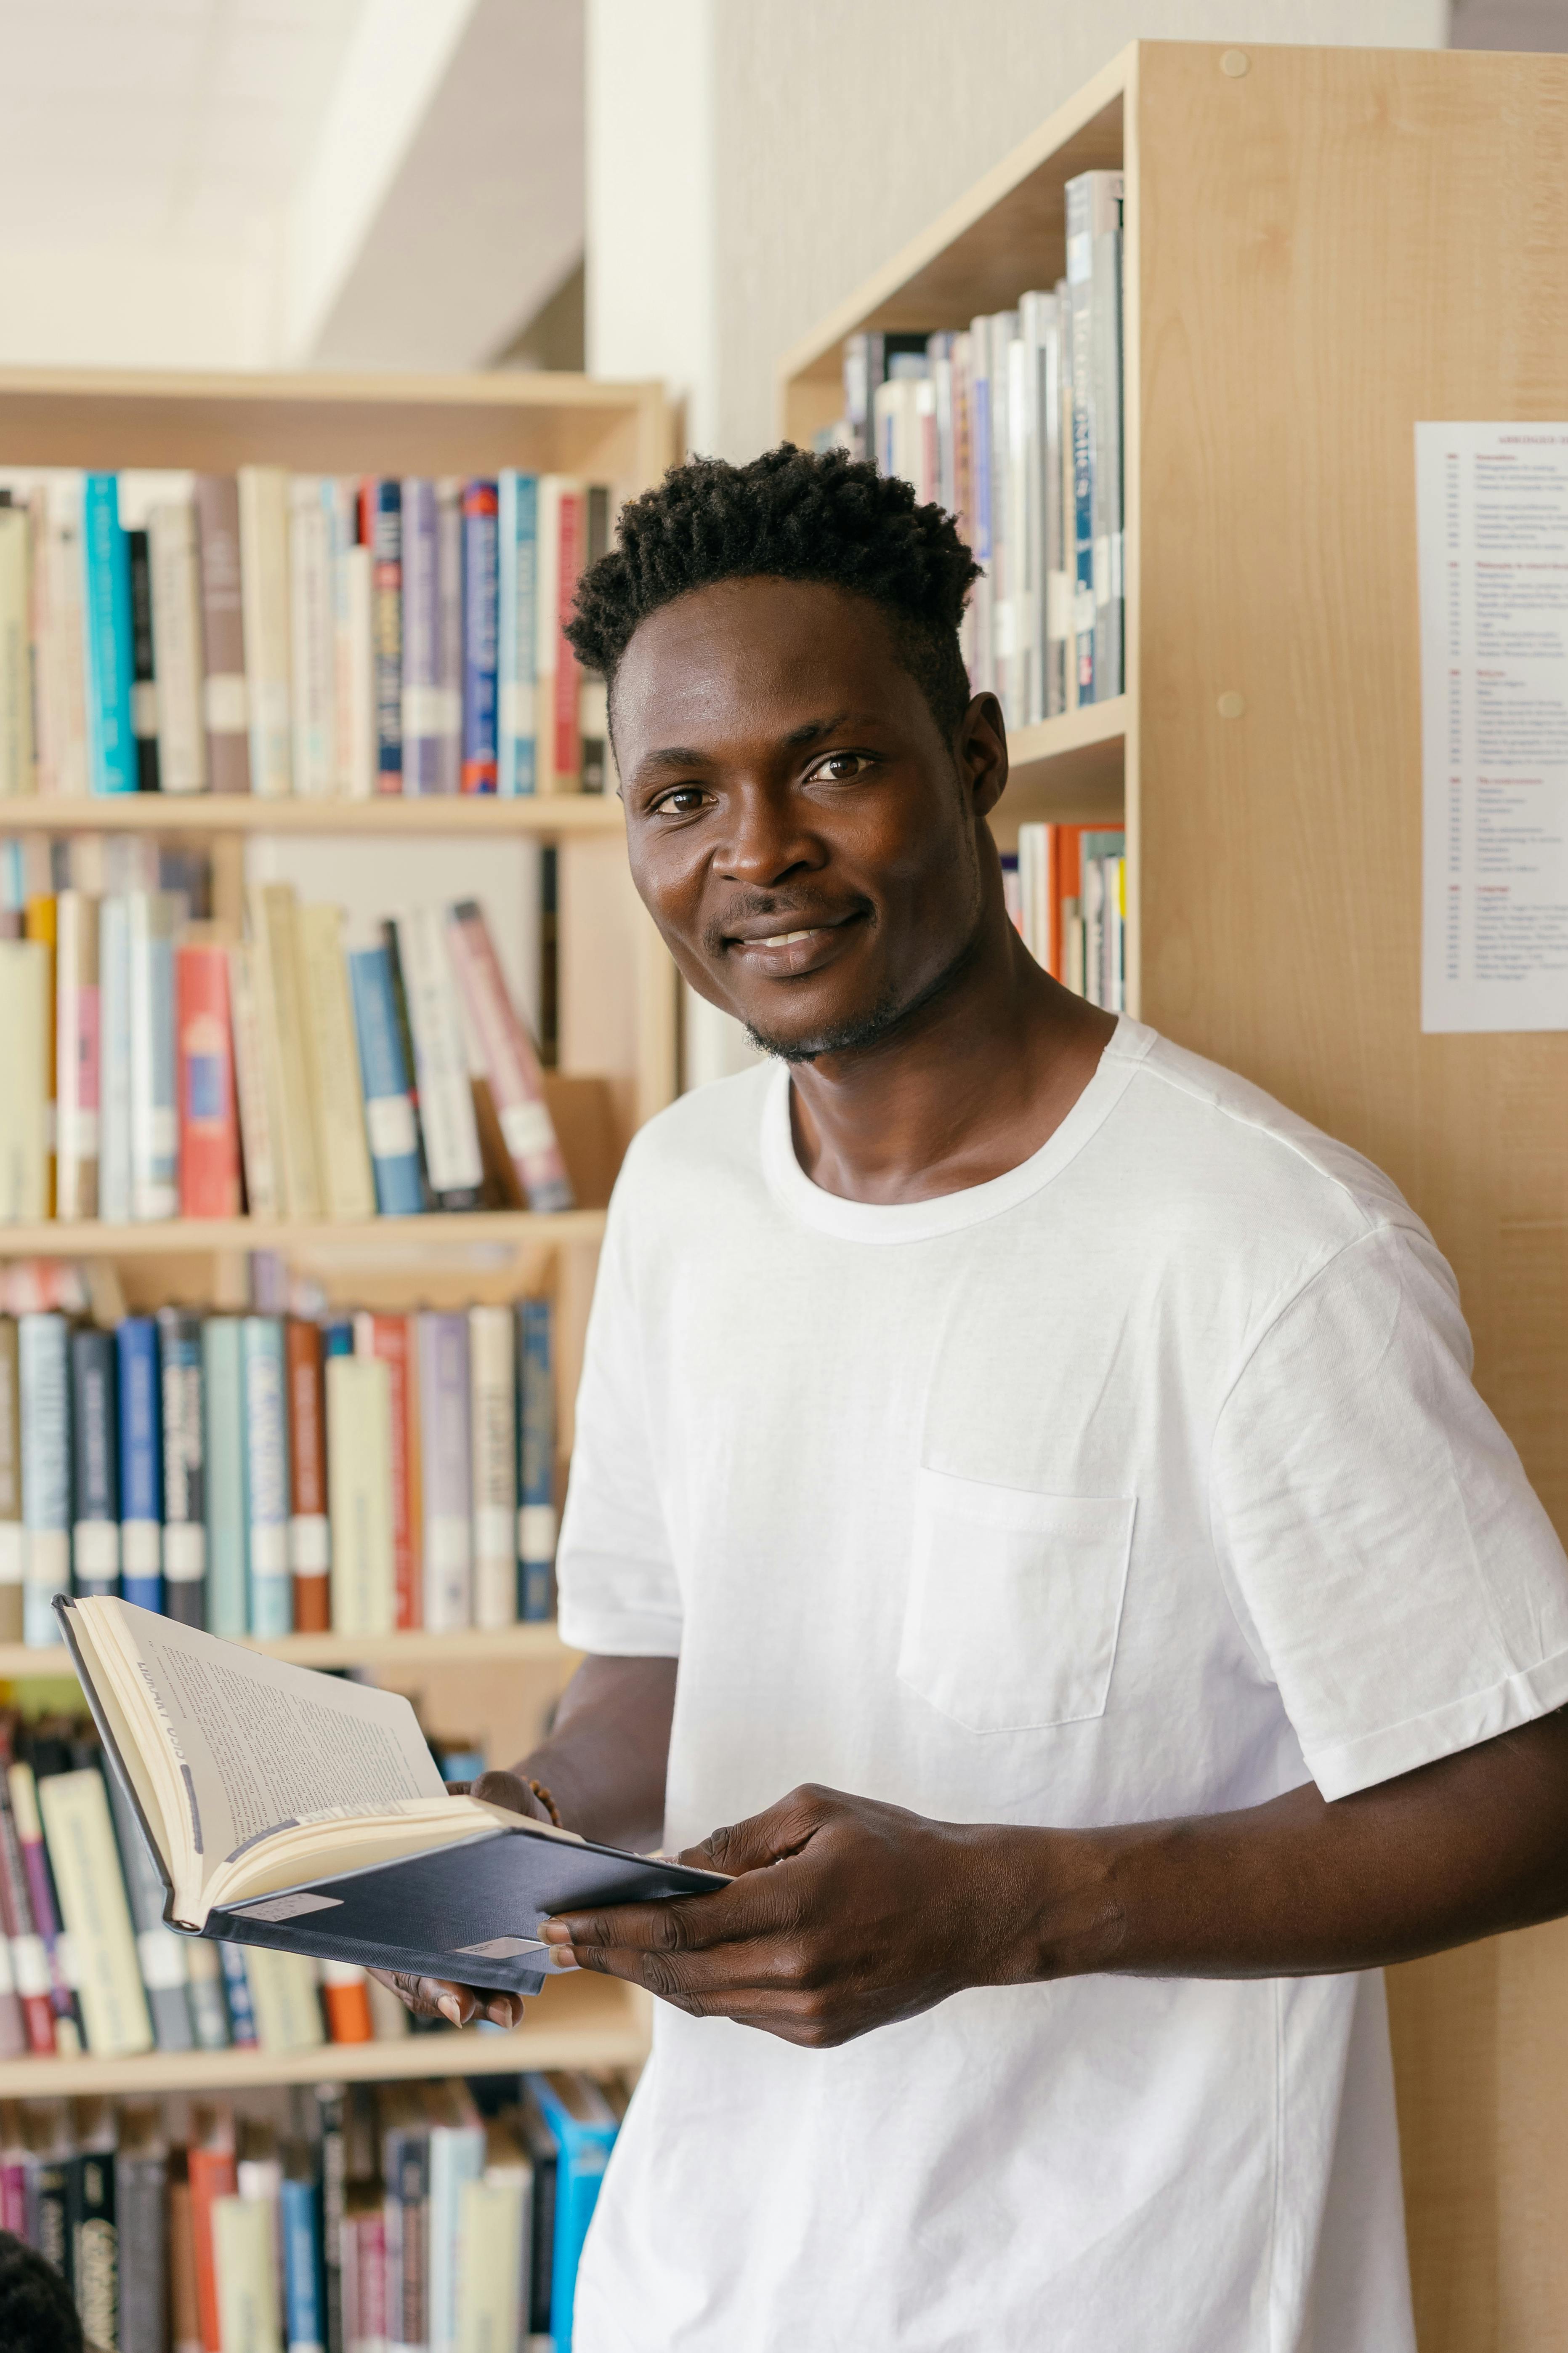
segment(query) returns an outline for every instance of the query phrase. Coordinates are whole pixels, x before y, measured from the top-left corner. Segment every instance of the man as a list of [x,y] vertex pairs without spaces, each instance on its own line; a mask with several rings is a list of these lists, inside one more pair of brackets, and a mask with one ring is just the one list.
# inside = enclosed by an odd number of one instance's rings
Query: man
[[[590,1653],[541,1750],[483,1790],[600,1837],[671,1844],[736,1876],[721,1894],[552,1924],[561,1959],[641,1982],[661,1997],[654,2053],[607,2179],[577,2295],[576,2353],[863,2352],[1403,2353],[1412,2343],[1383,1988],[1378,1965],[1568,1909],[1568,1565],[1506,1439],[1475,1393],[1453,1279],[1420,1222],[1379,1172],[1236,1078],[1074,998],[1037,968],[1008,923],[988,819],[1007,776],[998,705],[967,691],[956,628],[973,567],[947,518],[864,466],[784,448],[741,469],[695,461],[624,513],[620,545],[584,581],[573,641],[607,678],[636,883],[689,982],[744,1021],[772,1063],[685,1098],[637,1137],[617,1187],[594,1308],[560,1562],[563,1636]],[[408,1994],[466,2016],[481,1998],[426,1983]]]

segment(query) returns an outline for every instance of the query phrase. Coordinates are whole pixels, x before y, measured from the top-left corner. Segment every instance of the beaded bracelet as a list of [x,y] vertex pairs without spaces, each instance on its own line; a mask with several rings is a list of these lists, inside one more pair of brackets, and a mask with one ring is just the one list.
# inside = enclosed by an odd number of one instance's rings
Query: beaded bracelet
[[563,1827],[560,1811],[549,1789],[536,1779],[529,1778],[526,1785],[539,1802],[543,1806],[552,1826],[559,1828]]

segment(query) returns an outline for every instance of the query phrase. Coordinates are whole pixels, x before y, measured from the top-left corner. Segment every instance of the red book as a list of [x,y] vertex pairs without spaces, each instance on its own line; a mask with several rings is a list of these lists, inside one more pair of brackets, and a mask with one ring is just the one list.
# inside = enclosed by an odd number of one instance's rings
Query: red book
[[230,1013],[226,944],[187,938],[175,951],[175,982],[178,1073],[180,1213],[192,1219],[225,1219],[240,1214],[240,1150]]
[[421,1518],[416,1492],[417,1447],[413,1419],[416,1385],[411,1377],[409,1318],[363,1313],[355,1317],[355,1355],[384,1362],[388,1369],[391,1430],[393,1547],[395,1588],[395,1625],[400,1631],[422,1626],[422,1566],[419,1535]]
[[557,640],[552,722],[554,737],[553,771],[558,777],[579,778],[581,770],[580,710],[581,670],[564,630],[574,616],[577,587],[584,559],[585,496],[580,487],[562,491],[559,501],[557,587]]
[[568,1209],[574,1205],[574,1190],[546,1103],[542,1073],[532,1042],[512,1006],[482,911],[476,901],[463,901],[450,909],[446,934],[449,962],[485,1065],[485,1074],[505,1145],[530,1208],[539,1213]]
[[216,2285],[211,2208],[217,2198],[237,2194],[236,2161],[232,2146],[210,2143],[190,2146],[187,2157],[195,2265],[197,2299],[203,2353],[223,2353]]
[[293,1585],[295,1630],[303,1633],[330,1630],[330,1555],[321,1333],[316,1323],[290,1317],[285,1325],[290,1486],[289,1558]]

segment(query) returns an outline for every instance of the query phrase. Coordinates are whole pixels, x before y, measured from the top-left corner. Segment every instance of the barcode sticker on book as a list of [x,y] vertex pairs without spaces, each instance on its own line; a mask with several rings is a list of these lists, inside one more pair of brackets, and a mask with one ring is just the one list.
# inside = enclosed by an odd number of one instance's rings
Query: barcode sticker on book
[[395,1158],[413,1155],[417,1148],[416,1123],[412,1102],[407,1094],[372,1098],[364,1103],[370,1149],[374,1158]]

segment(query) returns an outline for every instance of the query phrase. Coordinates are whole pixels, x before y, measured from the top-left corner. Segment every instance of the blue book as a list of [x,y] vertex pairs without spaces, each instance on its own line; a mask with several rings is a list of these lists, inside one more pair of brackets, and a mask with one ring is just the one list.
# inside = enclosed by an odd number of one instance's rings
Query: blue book
[[237,1945],[219,1943],[218,1949],[224,1990],[228,2014],[230,2041],[235,2047],[255,2047],[258,2041],[254,2006],[246,1972],[242,1949]]
[[279,2185],[279,2217],[283,2247],[286,2341],[292,2353],[317,2353],[328,2344],[325,2307],[321,2200],[315,2180],[287,2173]]
[[441,789],[442,718],[439,691],[441,661],[437,489],[433,480],[411,476],[402,481],[402,685],[403,791],[411,797],[435,794]]
[[203,1318],[191,1311],[166,1307],[158,1312],[163,1525],[162,1556],[164,1610],[177,1621],[201,1629],[205,1627],[206,1534]]
[[554,1497],[555,1419],[551,1303],[546,1298],[522,1300],[516,1309],[517,1364],[518,1618],[524,1622],[544,1622],[554,1615],[554,1561],[556,1544]]
[[502,797],[531,795],[536,790],[535,729],[535,689],[537,655],[538,520],[538,484],[536,476],[507,468],[498,476],[498,790]]
[[475,480],[465,483],[462,499],[463,575],[462,579],[463,665],[462,682],[462,755],[459,788],[466,794],[494,794],[497,789],[497,676],[498,497],[495,480]]
[[205,1600],[207,1630],[229,1639],[244,1638],[247,1631],[246,1455],[240,1322],[234,1317],[212,1316],[202,1330],[205,1530]]
[[161,1368],[157,1322],[151,1316],[129,1316],[117,1328],[121,1589],[126,1600],[152,1610],[163,1609],[162,1545],[162,1440],[160,1401]]
[[354,1335],[352,1319],[339,1318],[327,1321],[322,1327],[322,1347],[324,1358],[341,1356],[353,1356],[354,1353]]
[[27,1313],[18,1318],[18,1370],[25,1562],[24,1640],[29,1647],[47,1648],[59,1638],[52,1603],[56,1594],[70,1590],[70,1446],[69,1337],[66,1317],[56,1313]]
[[584,2073],[531,2073],[523,2079],[557,2148],[552,2271],[551,2287],[551,2337],[556,2353],[571,2353],[575,2281],[582,2250],[616,2135],[618,2122],[603,2091]]
[[378,792],[401,793],[403,782],[402,673],[402,491],[398,479],[379,479],[365,484],[361,535],[372,552],[373,643],[376,731],[376,783]]
[[90,786],[95,794],[136,792],[139,780],[138,755],[132,723],[134,663],[129,545],[120,520],[118,480],[113,473],[89,472],[85,476],[83,513],[85,668]]
[[78,1596],[114,1596],[120,1589],[119,1496],[114,1337],[109,1331],[89,1324],[74,1329],[70,1337],[72,1461],[72,1585]]
[[289,1494],[287,1389],[283,1324],[280,1316],[249,1315],[241,1321],[240,1338],[244,1387],[248,1631],[269,1640],[293,1631],[292,1579],[289,1550]]
[[384,1215],[416,1214],[426,1209],[416,1112],[396,1010],[389,958],[384,944],[350,951],[347,958],[363,1090],[366,1124],[378,1212]]

